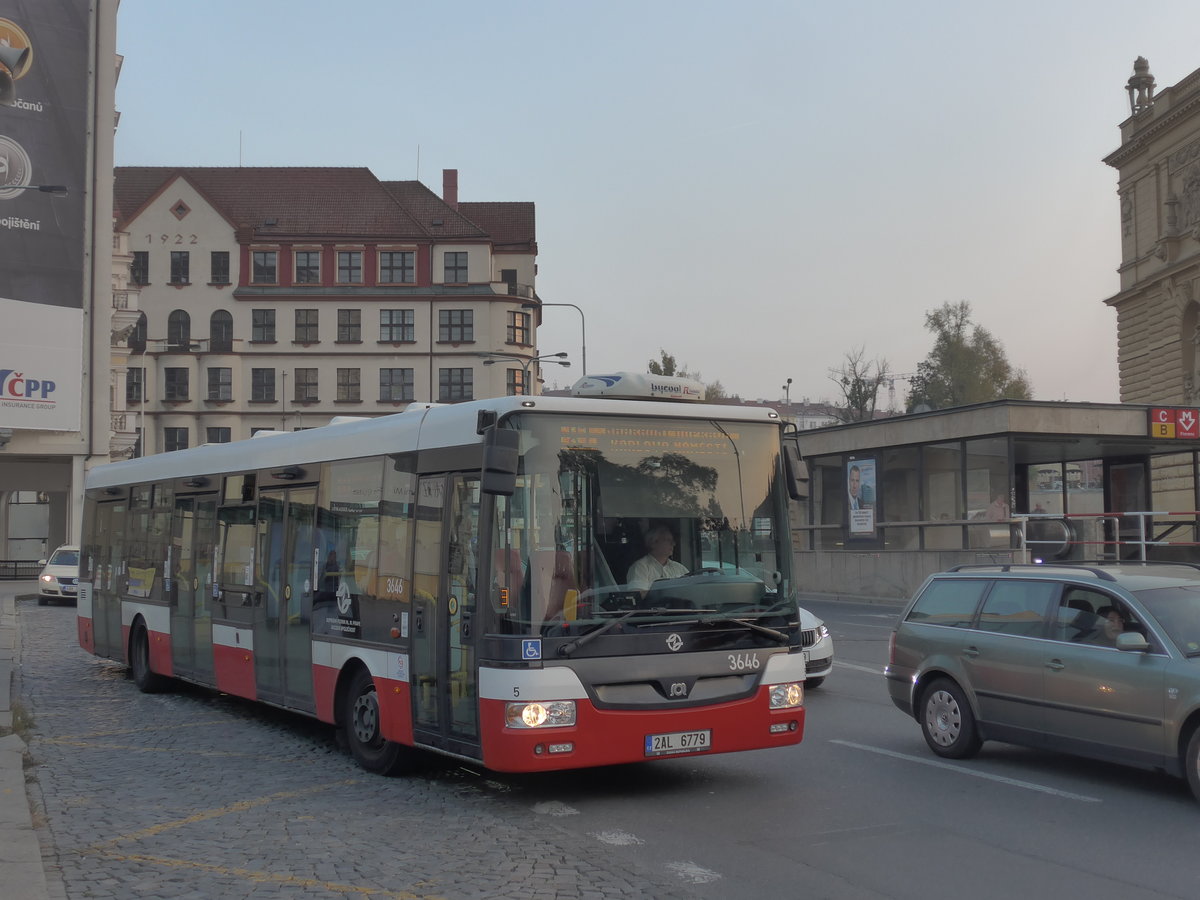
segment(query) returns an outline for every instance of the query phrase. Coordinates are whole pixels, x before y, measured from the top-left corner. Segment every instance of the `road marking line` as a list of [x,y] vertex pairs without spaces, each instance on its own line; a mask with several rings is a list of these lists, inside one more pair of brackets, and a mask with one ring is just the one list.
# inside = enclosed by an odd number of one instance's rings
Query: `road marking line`
[[835,659],[833,663],[835,667],[840,667],[852,669],[872,674],[883,675],[883,669],[879,667],[874,667],[861,665],[840,661]]
[[993,781],[1011,786],[1044,793],[1062,798],[1096,803],[1102,802],[1101,798],[1078,794],[1003,776],[967,769],[941,761],[918,757],[881,748],[833,738],[832,743],[902,760],[944,769],[961,774]]
[[683,880],[693,884],[700,884],[709,883],[719,880],[722,876],[718,873],[707,869],[689,860],[690,861],[669,862],[665,864],[667,869]]
[[441,895],[419,894],[404,890],[400,891],[322,881],[318,879],[220,865],[195,861],[137,854],[125,855],[101,851],[100,856],[111,860],[153,864],[170,868],[189,868],[222,875],[231,875],[257,883],[268,883],[306,888],[315,887],[337,894],[390,898],[394,900],[445,900]]
[[209,820],[233,813],[241,812],[284,799],[293,799],[341,787],[358,783],[357,779],[349,779],[315,786],[303,790],[285,791],[249,800],[239,801],[228,806],[198,813],[183,819],[163,823],[92,845],[88,850],[98,851],[115,844],[154,836],[166,831]]

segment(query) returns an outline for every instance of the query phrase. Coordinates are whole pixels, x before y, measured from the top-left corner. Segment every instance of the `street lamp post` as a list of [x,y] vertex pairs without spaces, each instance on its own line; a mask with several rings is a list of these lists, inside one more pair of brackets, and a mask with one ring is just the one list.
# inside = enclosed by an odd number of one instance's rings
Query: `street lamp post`
[[522,308],[527,309],[536,309],[540,307],[570,307],[578,311],[581,317],[581,353],[582,375],[586,376],[588,372],[586,361],[586,319],[583,311],[579,306],[569,303],[548,303],[537,301],[526,301],[521,304]]
[[790,376],[786,381],[786,383],[782,386],[785,391],[785,404],[790,404],[790,386],[793,380]]
[[566,367],[570,367],[570,362],[564,358],[569,355],[564,351],[551,354],[547,354],[530,357],[523,357],[518,355],[490,352],[483,352],[476,355],[483,357],[483,365],[487,366],[503,360],[512,360],[520,363],[522,368],[522,389],[526,395],[530,394],[528,378],[529,368],[532,363],[546,361]]

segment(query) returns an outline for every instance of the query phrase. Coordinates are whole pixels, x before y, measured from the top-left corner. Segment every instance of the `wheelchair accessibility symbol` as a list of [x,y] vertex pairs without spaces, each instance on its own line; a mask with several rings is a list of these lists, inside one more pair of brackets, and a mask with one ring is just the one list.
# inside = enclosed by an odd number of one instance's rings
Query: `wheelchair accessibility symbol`
[[542,658],[541,647],[541,639],[527,639],[522,641],[522,658],[526,660],[538,660]]

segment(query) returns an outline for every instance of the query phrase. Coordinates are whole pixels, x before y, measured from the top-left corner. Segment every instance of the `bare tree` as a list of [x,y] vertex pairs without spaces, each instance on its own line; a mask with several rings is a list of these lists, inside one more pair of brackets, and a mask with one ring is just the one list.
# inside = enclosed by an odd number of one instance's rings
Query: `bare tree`
[[878,357],[869,361],[865,360],[865,348],[861,347],[846,353],[842,366],[829,369],[829,377],[838,387],[842,396],[842,401],[833,412],[843,422],[867,421],[874,418],[879,390],[889,379],[891,373],[887,361]]

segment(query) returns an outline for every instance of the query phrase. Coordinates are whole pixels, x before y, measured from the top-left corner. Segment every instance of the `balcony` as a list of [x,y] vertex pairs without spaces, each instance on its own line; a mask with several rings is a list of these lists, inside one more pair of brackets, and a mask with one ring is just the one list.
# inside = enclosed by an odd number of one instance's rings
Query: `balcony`
[[513,296],[531,300],[536,299],[536,294],[533,285],[520,284],[513,282],[493,282],[494,287],[499,293],[503,293]]

